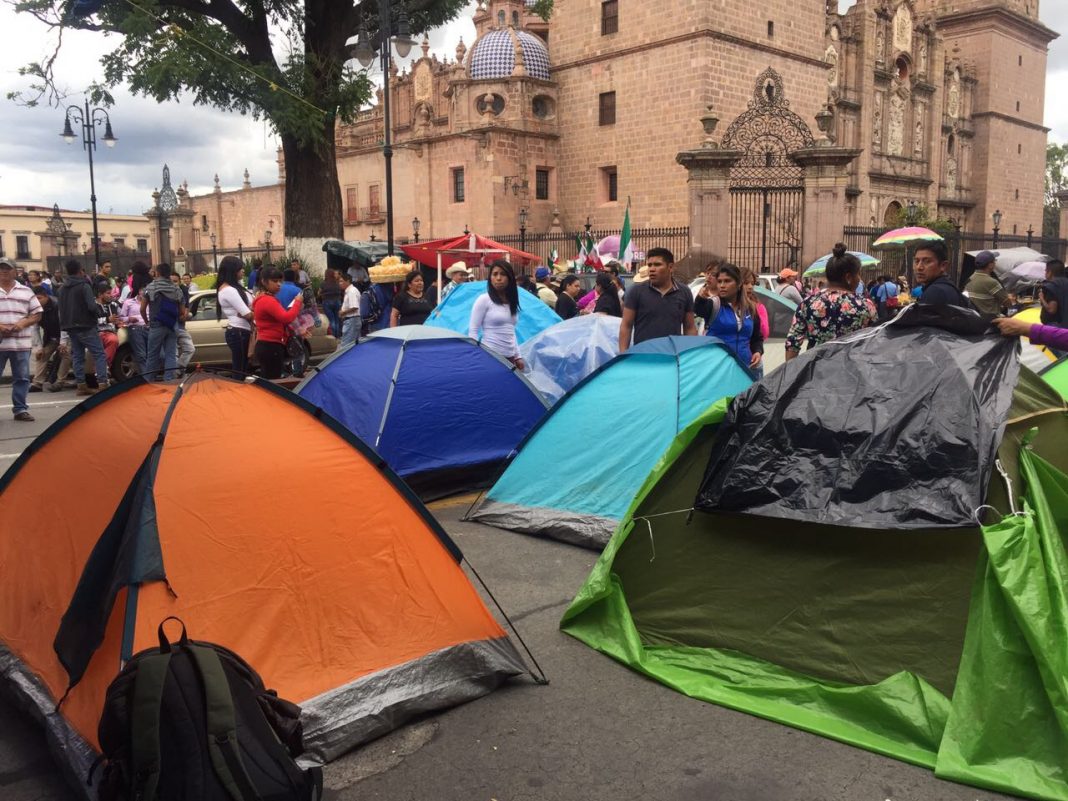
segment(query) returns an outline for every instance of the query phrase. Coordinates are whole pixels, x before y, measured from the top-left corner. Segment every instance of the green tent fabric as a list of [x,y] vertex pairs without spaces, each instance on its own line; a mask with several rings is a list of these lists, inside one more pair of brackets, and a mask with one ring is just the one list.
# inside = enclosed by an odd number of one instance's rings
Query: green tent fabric
[[[1034,374],[1022,368],[998,456],[1013,489],[1013,503],[1026,511],[983,528],[872,531],[764,518],[757,527],[749,515],[689,514],[728,401],[716,403],[679,435],[651,473],[560,624],[567,633],[627,665],[687,695],[777,721],[932,769],[943,778],[1036,798],[1068,800],[1068,658],[1062,643],[1068,620],[1068,562],[1059,531],[1068,531],[1068,415],[1063,402]],[[1003,512],[1011,507],[1005,480],[995,473],[985,502]]]
[[1068,399],[1068,357],[1062,357],[1061,359],[1049,364],[1043,369],[1038,374],[1064,398]]

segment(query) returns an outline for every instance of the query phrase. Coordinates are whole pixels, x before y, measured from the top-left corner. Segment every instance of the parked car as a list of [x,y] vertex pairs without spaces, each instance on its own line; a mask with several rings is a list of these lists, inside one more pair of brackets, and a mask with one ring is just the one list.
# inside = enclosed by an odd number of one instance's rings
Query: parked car
[[[231,355],[225,340],[225,332],[228,326],[227,319],[216,320],[216,290],[204,290],[191,294],[186,328],[196,349],[190,363],[208,366],[228,366],[231,362]],[[299,350],[291,348],[289,371],[296,375],[301,375],[308,364],[320,360],[333,353],[337,344],[335,337],[327,333],[327,321],[322,315],[322,326],[311,330],[303,341],[303,358]],[[126,339],[125,330],[119,329],[119,344],[111,369],[113,377],[117,380],[123,380],[135,374],[135,366],[132,350]]]

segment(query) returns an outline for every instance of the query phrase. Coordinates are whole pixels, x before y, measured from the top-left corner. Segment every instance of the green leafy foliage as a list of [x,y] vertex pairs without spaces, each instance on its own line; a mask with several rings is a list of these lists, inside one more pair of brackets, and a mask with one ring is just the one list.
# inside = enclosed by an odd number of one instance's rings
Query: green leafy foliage
[[1056,194],[1068,188],[1068,144],[1048,143],[1046,152],[1045,197],[1043,220],[1043,236],[1056,237],[1060,235],[1060,212],[1061,204]]

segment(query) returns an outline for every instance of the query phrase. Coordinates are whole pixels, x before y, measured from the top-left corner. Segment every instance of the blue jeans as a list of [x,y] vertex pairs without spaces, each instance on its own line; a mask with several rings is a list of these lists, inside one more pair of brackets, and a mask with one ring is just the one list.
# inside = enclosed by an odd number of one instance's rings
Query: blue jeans
[[[147,379],[151,381],[166,380],[174,380],[177,376],[177,330],[160,325],[152,325],[149,330],[147,366]],[[160,376],[161,362],[165,373]]]
[[149,330],[147,326],[132,326],[127,328],[127,337],[131,347],[138,374],[143,375],[147,373],[147,360],[148,338]]
[[95,374],[99,382],[106,383],[108,379],[108,371],[106,354],[99,333],[96,328],[76,328],[67,330],[70,340],[72,364],[76,379],[79,384],[85,384],[85,350],[89,350],[95,363]]
[[231,352],[231,369],[236,373],[245,373],[249,372],[248,355],[249,345],[251,337],[251,331],[230,325],[225,331],[225,340]]
[[351,316],[344,318],[341,339],[339,344],[339,348],[354,344],[358,341],[362,325],[362,321],[359,315]]
[[332,334],[340,340],[343,329],[340,313],[341,301],[331,300],[333,301],[325,301],[323,305],[324,313],[330,325]]
[[28,411],[27,397],[30,383],[30,357],[31,351],[27,350],[9,351],[0,350],[0,375],[4,373],[5,366],[10,363],[13,380],[12,397],[14,415]]

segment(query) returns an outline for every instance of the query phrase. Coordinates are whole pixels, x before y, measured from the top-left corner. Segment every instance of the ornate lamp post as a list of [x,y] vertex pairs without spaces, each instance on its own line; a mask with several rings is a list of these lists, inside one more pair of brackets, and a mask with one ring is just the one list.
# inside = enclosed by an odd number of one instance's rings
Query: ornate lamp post
[[402,0],[378,0],[378,26],[374,37],[369,37],[365,24],[361,21],[352,55],[365,69],[370,67],[377,53],[380,59],[383,82],[383,118],[384,128],[383,151],[385,162],[385,182],[387,237],[387,251],[390,256],[394,255],[394,242],[392,180],[392,140],[390,102],[390,85],[391,41],[399,58],[405,58],[410,53],[413,43],[410,37],[409,20]]
[[526,207],[520,209],[519,216],[520,244],[520,249],[525,251],[526,237],[526,226],[528,213]]
[[466,237],[470,235],[470,231],[468,226],[465,222],[465,227],[463,233]]
[[264,233],[264,240],[266,248],[266,265],[271,265],[271,242],[272,232],[270,229],[266,229]]
[[93,156],[96,146],[96,126],[104,125],[103,141],[109,147],[114,147],[117,140],[113,133],[110,119],[106,111],[100,107],[90,110],[87,99],[83,108],[73,105],[67,107],[62,137],[67,144],[72,144],[76,138],[72,125],[72,121],[78,124],[82,134],[83,148],[88,155],[90,178],[92,218],[93,224],[93,244],[96,267],[99,270],[100,262],[99,241]]
[[993,243],[992,245],[993,249],[997,249],[999,241],[999,234],[1000,226],[1003,216],[999,209],[992,214],[993,228]]
[[210,241],[211,241],[213,257],[213,271],[218,271],[217,248],[217,237],[215,233],[211,232],[209,236]]
[[910,200],[907,207],[906,214],[906,220],[909,225],[915,225],[918,211],[918,207],[914,200]]
[[420,241],[419,237],[420,225],[420,221],[418,217],[414,217],[412,221],[412,228],[414,236],[414,242],[417,243]]
[[588,237],[591,231],[592,227],[591,221],[588,215],[584,227],[585,233]]

